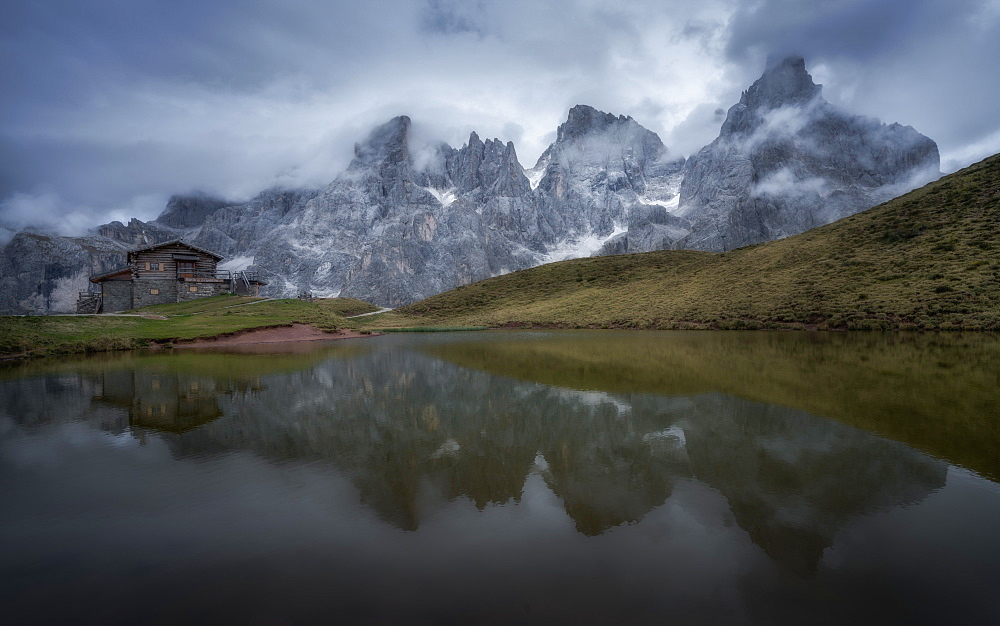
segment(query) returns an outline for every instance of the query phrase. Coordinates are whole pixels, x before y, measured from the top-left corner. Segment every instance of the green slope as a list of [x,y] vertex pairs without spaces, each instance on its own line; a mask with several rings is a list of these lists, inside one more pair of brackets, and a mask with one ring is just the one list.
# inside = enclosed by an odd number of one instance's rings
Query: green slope
[[376,310],[374,305],[354,299],[328,299],[309,302],[294,299],[264,300],[249,298],[218,296],[187,302],[151,306],[132,312],[143,316],[64,316],[30,317],[0,316],[0,357],[33,357],[80,352],[97,352],[140,348],[153,343],[166,343],[243,332],[251,329],[304,323],[329,331],[353,327],[357,324],[343,316]]
[[659,328],[779,328],[811,326],[834,329],[1000,329],[1000,158],[999,154],[868,211],[793,237],[724,253],[673,251],[570,260],[517,272],[446,292],[365,322],[373,326],[456,325]]

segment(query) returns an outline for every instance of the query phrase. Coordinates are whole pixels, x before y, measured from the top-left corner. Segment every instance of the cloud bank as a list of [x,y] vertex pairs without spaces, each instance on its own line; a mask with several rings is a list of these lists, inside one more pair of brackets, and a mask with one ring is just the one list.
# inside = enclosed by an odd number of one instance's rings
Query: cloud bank
[[240,200],[270,186],[320,186],[345,168],[354,145],[374,126],[398,114],[409,114],[422,136],[461,146],[472,132],[515,142],[523,166],[531,167],[572,105],[581,103],[632,117],[661,136],[672,155],[688,155],[714,139],[727,109],[760,73],[767,53],[801,53],[830,101],[850,111],[911,125],[940,143],[945,172],[1000,151],[1000,121],[992,109],[1000,94],[1000,78],[991,63],[1000,56],[1000,1],[866,0],[806,3],[787,0],[636,1],[614,6],[598,0],[510,0],[503,2],[444,0],[386,0],[376,3],[259,0],[214,2],[133,0],[122,4],[53,0],[43,3],[6,3],[0,9],[0,86],[6,98],[0,120],[0,230],[48,226],[70,235],[110,219],[155,218],[169,195],[196,190]]

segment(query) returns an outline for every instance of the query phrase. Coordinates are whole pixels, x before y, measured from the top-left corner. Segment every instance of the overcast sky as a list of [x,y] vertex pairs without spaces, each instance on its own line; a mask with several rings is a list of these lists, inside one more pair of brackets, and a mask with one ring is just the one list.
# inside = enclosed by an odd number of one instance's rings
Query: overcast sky
[[717,136],[722,115],[761,73],[767,53],[800,53],[828,100],[848,111],[910,125],[939,143],[945,173],[1000,151],[1000,0],[367,0],[216,0],[44,0],[0,3],[0,243],[14,230],[35,224],[74,234],[110,219],[154,219],[170,194],[200,191],[240,200],[270,186],[318,186],[329,182],[348,164],[354,146],[373,126],[403,113],[413,118],[416,140],[441,139],[459,148],[474,129],[483,137],[514,141],[522,165],[532,166],[574,103],[630,116],[659,134],[674,155],[690,155]]

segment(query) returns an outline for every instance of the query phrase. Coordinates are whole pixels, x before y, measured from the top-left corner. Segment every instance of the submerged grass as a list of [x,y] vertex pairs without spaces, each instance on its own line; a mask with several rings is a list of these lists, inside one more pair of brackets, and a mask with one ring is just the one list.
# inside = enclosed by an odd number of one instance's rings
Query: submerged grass
[[444,326],[682,329],[759,329],[804,328],[860,330],[1000,330],[1000,154],[867,211],[793,237],[724,253],[670,251],[570,260],[516,272],[452,290],[365,321],[367,327]]
[[464,367],[557,387],[621,394],[649,394],[690,397],[714,391],[763,403],[792,407],[836,420],[903,442],[976,471],[993,480],[1000,478],[1000,412],[996,404],[1000,378],[1000,338],[996,333],[825,333],[735,332],[731,333],[653,332],[619,333],[566,331],[544,335],[544,340],[528,341],[487,334],[473,340],[422,346],[421,351]]

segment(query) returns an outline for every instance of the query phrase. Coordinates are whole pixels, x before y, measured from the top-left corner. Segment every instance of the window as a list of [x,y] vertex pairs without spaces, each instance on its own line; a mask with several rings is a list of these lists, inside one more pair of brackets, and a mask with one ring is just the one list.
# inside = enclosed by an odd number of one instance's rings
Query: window
[[150,271],[151,270],[153,270],[158,271],[160,268],[160,264],[157,262],[151,262],[149,263],[148,263]]
[[149,290],[150,295],[159,295],[160,291],[159,289],[154,288]]
[[197,292],[198,290],[198,286],[189,286],[189,292]]

